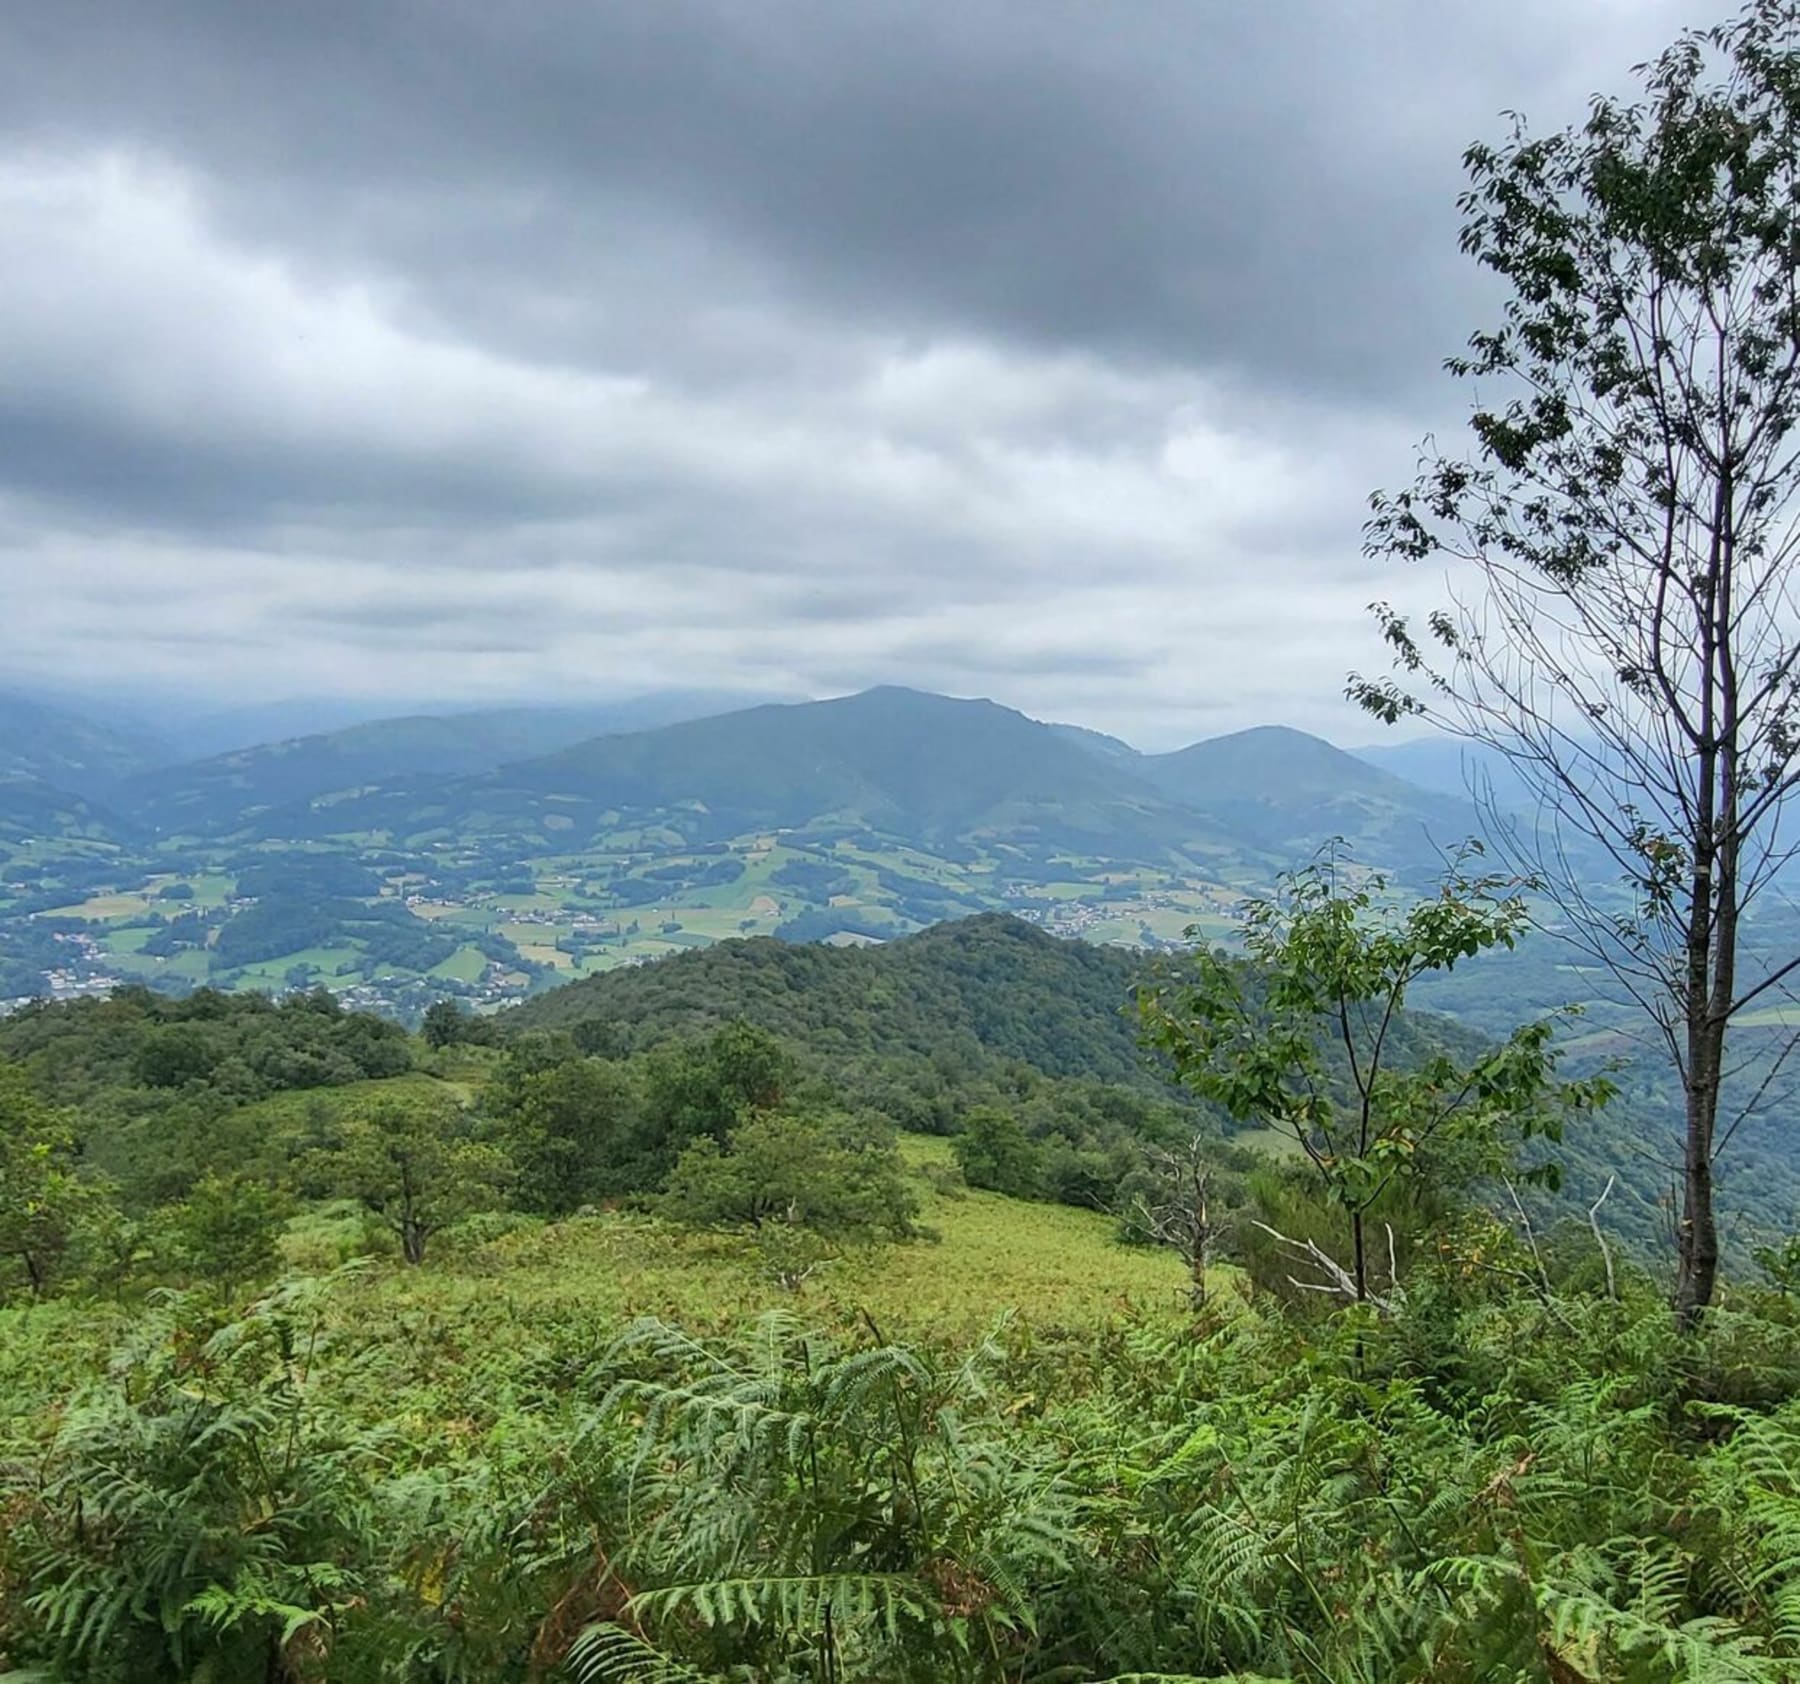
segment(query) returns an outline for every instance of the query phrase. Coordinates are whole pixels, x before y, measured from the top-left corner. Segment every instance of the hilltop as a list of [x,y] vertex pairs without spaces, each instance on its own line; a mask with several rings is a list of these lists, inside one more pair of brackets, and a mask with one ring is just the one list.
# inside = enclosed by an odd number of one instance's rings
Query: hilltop
[[1259,727],[1200,742],[1171,753],[1143,757],[1136,763],[1143,776],[1164,796],[1209,817],[1238,838],[1277,855],[1294,855],[1338,836],[1353,839],[1362,858],[1396,867],[1438,862],[1477,828],[1477,815],[1468,800],[1422,788],[1308,734],[1286,727]]
[[988,913],[938,925],[886,945],[835,947],[760,939],[731,940],[673,957],[660,965],[617,970],[552,991],[504,1014],[499,1023],[507,1034],[590,1026],[604,1042],[629,1051],[741,1019],[829,1055],[898,1055],[972,1064],[994,1057],[1016,1059],[1050,1076],[1080,1076],[1161,1087],[1138,1044],[1134,1018],[1126,1015],[1144,960],[1127,950],[1057,939],[1014,916]]

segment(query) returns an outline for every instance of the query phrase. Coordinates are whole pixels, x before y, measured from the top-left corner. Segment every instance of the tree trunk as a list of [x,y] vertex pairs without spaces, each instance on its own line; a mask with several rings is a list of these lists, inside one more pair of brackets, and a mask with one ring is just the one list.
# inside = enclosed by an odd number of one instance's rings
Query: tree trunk
[[1354,1274],[1356,1301],[1360,1304],[1368,1301],[1365,1247],[1364,1218],[1362,1210],[1358,1208],[1352,1212],[1352,1227]]
[[410,1265],[420,1265],[423,1261],[427,1236],[427,1231],[421,1223],[409,1218],[402,1223],[400,1234],[404,1259]]
[[1674,1302],[1677,1327],[1688,1333],[1697,1327],[1714,1294],[1718,1260],[1718,1243],[1713,1201],[1712,1114],[1716,1114],[1717,1088],[1704,1095],[1691,1082],[1687,1099],[1687,1136],[1684,1157],[1683,1207],[1678,1237],[1678,1268]]

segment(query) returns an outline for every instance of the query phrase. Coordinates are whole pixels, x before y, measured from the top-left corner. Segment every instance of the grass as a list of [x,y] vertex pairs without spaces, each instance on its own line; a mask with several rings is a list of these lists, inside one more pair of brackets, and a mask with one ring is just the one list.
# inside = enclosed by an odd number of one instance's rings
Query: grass
[[405,1075],[329,1087],[288,1091],[253,1103],[237,1113],[237,1117],[273,1134],[303,1128],[313,1116],[338,1117],[381,1102],[445,1098],[467,1104],[473,1097],[470,1081],[459,1079],[444,1079],[416,1071]]
[[[336,1356],[319,1371],[326,1392],[343,1387],[343,1406],[366,1413],[374,1396],[387,1422],[418,1421],[422,1433],[449,1416],[482,1419],[497,1406],[494,1353],[512,1375],[596,1355],[636,1317],[660,1315],[697,1331],[726,1330],[770,1308],[790,1309],[814,1325],[932,1344],[968,1341],[1007,1320],[1010,1340],[1089,1352],[1101,1331],[1128,1322],[1177,1322],[1184,1312],[1185,1271],[1173,1253],[1121,1246],[1104,1215],[959,1189],[938,1173],[951,1159],[946,1139],[907,1136],[902,1154],[921,1176],[922,1220],[934,1237],[894,1244],[848,1247],[793,1292],[778,1285],[757,1242],[747,1235],[692,1232],[637,1213],[605,1212],[551,1224],[525,1218],[479,1219],[434,1237],[423,1267],[406,1267],[351,1202],[314,1206],[293,1220],[282,1244],[288,1267],[303,1274],[336,1274],[327,1299],[326,1337]],[[20,1452],[50,1428],[74,1377],[100,1375],[108,1348],[134,1328],[137,1300],[129,1297],[0,1309],[0,1454]],[[467,1097],[485,1066],[445,1054],[450,1082],[423,1075],[282,1095],[251,1108],[247,1116],[272,1132],[300,1129],[318,1106],[334,1111],[403,1092]]]
[[481,978],[487,962],[484,955],[475,947],[465,946],[433,968],[428,974],[433,977],[473,984]]
[[277,990],[284,986],[287,973],[296,966],[309,966],[321,974],[321,980],[328,982],[335,980],[339,965],[354,964],[361,958],[361,948],[356,946],[305,949],[244,966],[237,973],[241,986]]
[[151,902],[142,894],[120,892],[94,895],[83,902],[49,910],[46,916],[62,918],[81,918],[101,921],[130,917],[140,917],[150,909]]
[[[921,1219],[937,1238],[845,1250],[793,1293],[776,1284],[755,1241],[739,1234],[690,1233],[641,1214],[609,1213],[532,1226],[462,1249],[454,1232],[442,1237],[425,1267],[416,1271],[386,1259],[347,1286],[343,1309],[346,1321],[371,1325],[396,1316],[410,1325],[424,1318],[479,1324],[489,1316],[575,1326],[620,1326],[637,1316],[662,1315],[696,1327],[725,1327],[773,1307],[797,1308],[822,1323],[848,1326],[871,1318],[893,1337],[963,1338],[979,1334],[1005,1314],[1036,1330],[1092,1329],[1119,1319],[1178,1314],[1186,1277],[1173,1253],[1118,1245],[1109,1217],[1059,1206],[1023,1202],[988,1193],[928,1191]],[[342,1211],[318,1213],[290,1242],[295,1262],[328,1267],[355,1221]]]

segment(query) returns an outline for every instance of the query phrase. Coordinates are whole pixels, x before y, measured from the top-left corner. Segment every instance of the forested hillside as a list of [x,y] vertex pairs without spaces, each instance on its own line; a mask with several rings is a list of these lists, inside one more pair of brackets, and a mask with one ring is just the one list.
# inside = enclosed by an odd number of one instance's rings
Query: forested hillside
[[736,939],[649,967],[614,972],[547,993],[496,1021],[507,1036],[535,1029],[566,1029],[634,1048],[741,1018],[797,1042],[823,1058],[854,1055],[910,1056],[953,1065],[1011,1058],[1052,1076],[1087,1076],[1129,1084],[1161,1085],[1144,1057],[1131,1007],[1135,985],[1143,975],[1143,958],[1128,951],[1059,940],[1016,918],[992,913],[940,925],[892,944],[863,948]]

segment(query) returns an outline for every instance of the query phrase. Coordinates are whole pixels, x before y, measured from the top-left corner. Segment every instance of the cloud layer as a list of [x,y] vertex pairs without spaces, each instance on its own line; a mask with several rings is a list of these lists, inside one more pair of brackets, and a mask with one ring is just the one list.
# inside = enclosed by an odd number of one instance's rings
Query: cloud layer
[[1363,604],[1394,591],[1357,553],[1365,492],[1407,475],[1414,438],[1453,415],[1438,360],[1480,322],[1487,300],[1455,255],[1457,155],[1509,105],[1561,123],[1681,22],[1667,3],[1207,3],[714,3],[108,4],[0,6],[0,658],[22,682],[144,683],[251,698],[324,691],[450,698],[615,693],[679,684],[822,694],[888,680],[985,695],[1162,745],[1269,718],[1356,735],[1337,697],[1345,667],[1370,658]]

